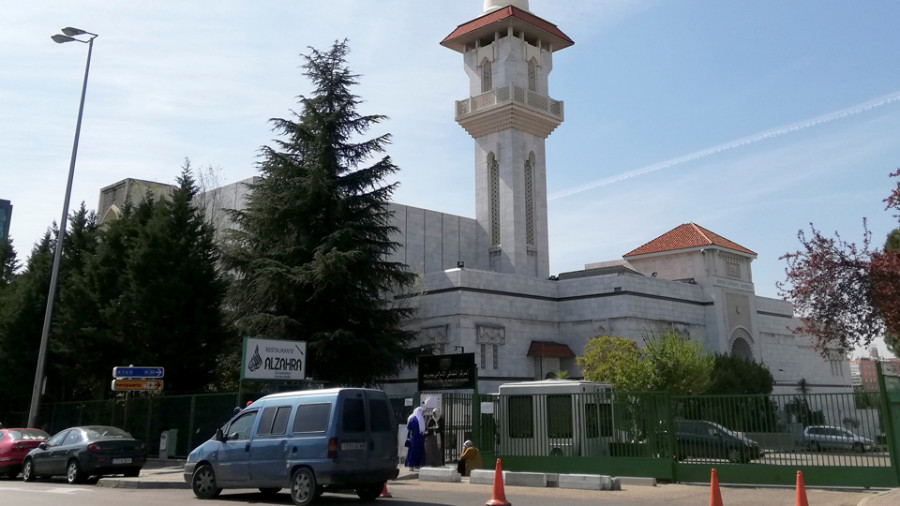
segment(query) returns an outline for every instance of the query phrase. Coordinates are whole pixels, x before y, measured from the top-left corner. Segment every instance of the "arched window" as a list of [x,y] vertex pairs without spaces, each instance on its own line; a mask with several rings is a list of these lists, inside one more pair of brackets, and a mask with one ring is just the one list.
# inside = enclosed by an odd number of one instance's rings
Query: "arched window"
[[731,354],[738,357],[749,360],[754,360],[752,345],[753,340],[751,335],[745,329],[739,328],[732,333],[731,346]]
[[482,72],[482,94],[492,90],[492,71],[491,64],[490,60],[485,58],[482,62],[481,66]]
[[526,228],[526,244],[534,247],[535,241],[534,204],[534,171],[536,160],[534,153],[532,151],[524,165],[525,210]]
[[500,186],[499,165],[493,152],[490,152],[487,157],[487,166],[489,194],[490,225],[491,245],[499,247],[501,243],[500,226],[500,194],[499,190]]
[[536,72],[537,64],[534,58],[528,61],[528,89],[532,91],[537,92],[537,70]]

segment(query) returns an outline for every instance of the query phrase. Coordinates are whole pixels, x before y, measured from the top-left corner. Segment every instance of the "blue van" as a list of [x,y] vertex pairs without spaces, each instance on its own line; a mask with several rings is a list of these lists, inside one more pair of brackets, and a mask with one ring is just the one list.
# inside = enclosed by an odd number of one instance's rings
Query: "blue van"
[[192,451],[185,464],[184,478],[199,499],[215,498],[224,488],[258,488],[263,494],[274,495],[284,488],[289,488],[294,505],[308,505],[324,492],[353,490],[363,501],[372,501],[381,493],[387,480],[398,476],[397,425],[387,395],[379,390],[355,388],[286,392],[265,396],[238,413],[210,439]]

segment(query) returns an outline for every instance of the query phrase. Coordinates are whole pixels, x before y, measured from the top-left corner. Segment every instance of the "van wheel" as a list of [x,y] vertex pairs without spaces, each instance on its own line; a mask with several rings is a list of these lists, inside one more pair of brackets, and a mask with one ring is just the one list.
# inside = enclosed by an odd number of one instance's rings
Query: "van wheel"
[[273,487],[268,488],[264,487],[265,488],[259,488],[260,493],[264,495],[269,497],[273,496],[277,494],[281,491],[281,488]]
[[374,500],[379,497],[385,486],[384,482],[379,482],[356,489],[356,493],[361,500],[365,502],[370,502]]
[[214,472],[210,465],[202,465],[195,470],[192,477],[191,484],[195,496],[201,499],[211,499],[216,497],[221,493],[222,489],[217,487]]
[[315,477],[312,471],[307,468],[299,468],[294,473],[291,482],[291,498],[295,505],[300,506],[305,506],[309,504],[315,499],[317,486]]

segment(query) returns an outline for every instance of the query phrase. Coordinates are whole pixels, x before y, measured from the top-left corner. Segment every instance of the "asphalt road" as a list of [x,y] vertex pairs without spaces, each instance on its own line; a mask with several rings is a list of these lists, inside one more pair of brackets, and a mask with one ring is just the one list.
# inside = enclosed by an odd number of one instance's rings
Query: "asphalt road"
[[[0,502],[5,506],[59,506],[62,502],[68,506],[136,506],[165,504],[169,506],[183,505],[206,506],[251,504],[292,505],[289,495],[283,492],[272,498],[266,498],[254,490],[226,490],[216,500],[198,501],[188,489],[124,489],[97,487],[90,484],[71,486],[60,480],[55,480],[28,483],[18,480],[0,480]],[[583,491],[549,488],[505,487],[506,499],[516,506],[545,506],[551,504],[585,506],[598,504],[635,505],[695,506],[709,503],[709,487],[686,485],[661,485],[656,487],[633,486],[621,491]],[[430,506],[482,505],[491,498],[492,486],[454,483],[448,484],[406,480],[388,484],[392,499],[378,499],[374,504],[411,506],[415,505]],[[756,506],[762,504],[794,504],[795,492],[792,488],[742,488],[722,487],[723,503],[732,506]],[[808,503],[818,506],[854,506],[873,493],[815,490],[807,490]],[[356,495],[326,494],[315,504],[328,505],[361,505]]]

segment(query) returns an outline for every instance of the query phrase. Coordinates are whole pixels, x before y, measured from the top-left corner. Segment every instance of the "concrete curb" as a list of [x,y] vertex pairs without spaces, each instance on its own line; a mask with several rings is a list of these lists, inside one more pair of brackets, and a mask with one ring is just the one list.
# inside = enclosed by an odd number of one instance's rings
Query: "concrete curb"
[[190,489],[190,485],[183,481],[179,482],[175,481],[144,480],[140,478],[100,478],[95,486],[101,487],[112,488],[143,489]]

